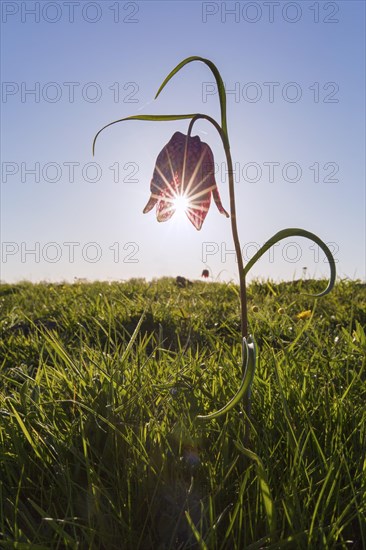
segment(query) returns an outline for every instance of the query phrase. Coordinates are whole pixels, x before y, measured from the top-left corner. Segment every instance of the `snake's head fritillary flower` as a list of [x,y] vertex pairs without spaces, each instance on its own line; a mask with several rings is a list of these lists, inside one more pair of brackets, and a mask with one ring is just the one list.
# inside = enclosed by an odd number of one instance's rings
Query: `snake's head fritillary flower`
[[208,278],[209,276],[209,270],[207,269],[203,269],[201,276],[204,278]]
[[151,196],[143,212],[148,213],[156,204],[156,215],[159,222],[166,221],[172,217],[178,206],[184,210],[188,218],[197,230],[200,230],[209,209],[212,195],[219,212],[229,217],[229,215],[223,207],[221,201],[214,175],[214,161],[213,154],[209,146],[201,141],[198,136],[193,137],[176,132],[158,155],[150,186]]

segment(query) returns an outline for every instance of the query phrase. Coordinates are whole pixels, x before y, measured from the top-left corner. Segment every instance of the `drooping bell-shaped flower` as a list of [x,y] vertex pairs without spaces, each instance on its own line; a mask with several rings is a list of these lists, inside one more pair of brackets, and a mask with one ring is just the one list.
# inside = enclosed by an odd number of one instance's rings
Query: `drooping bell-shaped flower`
[[214,161],[213,154],[209,146],[201,141],[198,136],[192,137],[176,132],[158,155],[150,186],[151,196],[143,211],[147,214],[156,204],[156,215],[159,222],[166,221],[171,218],[178,206],[183,204],[185,213],[197,230],[201,229],[211,203],[211,194],[219,211],[228,217],[230,216],[223,207],[221,201],[214,175]]

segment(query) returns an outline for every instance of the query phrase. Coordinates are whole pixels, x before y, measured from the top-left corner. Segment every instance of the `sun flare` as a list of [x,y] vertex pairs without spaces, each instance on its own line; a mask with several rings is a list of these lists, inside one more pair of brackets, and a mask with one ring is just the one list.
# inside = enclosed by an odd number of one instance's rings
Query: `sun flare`
[[187,196],[183,195],[177,195],[173,200],[173,207],[175,211],[178,215],[182,215],[185,214],[189,207],[189,200]]

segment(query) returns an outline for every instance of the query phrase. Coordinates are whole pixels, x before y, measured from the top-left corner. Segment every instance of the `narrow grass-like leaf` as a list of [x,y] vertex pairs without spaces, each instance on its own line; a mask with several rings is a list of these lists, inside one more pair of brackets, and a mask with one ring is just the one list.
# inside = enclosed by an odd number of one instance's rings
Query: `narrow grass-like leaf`
[[273,536],[276,530],[276,523],[274,503],[272,497],[270,489],[266,472],[262,461],[258,455],[252,451],[244,447],[239,443],[235,442],[236,447],[246,456],[255,462],[257,466],[257,474],[258,478],[263,502],[266,513],[267,520],[270,532]]
[[41,545],[32,543],[20,542],[8,541],[2,540],[1,543],[1,548],[5,549],[18,550],[50,550],[50,546]]
[[22,419],[14,406],[10,400],[9,404],[18,423],[23,433],[27,440],[30,444],[33,450],[38,458],[42,459],[42,457],[38,450],[36,443],[33,439],[29,431],[25,425]]
[[296,236],[308,238],[317,244],[322,249],[328,260],[330,268],[330,276],[328,285],[325,290],[317,294],[311,296],[318,297],[324,296],[330,292],[334,286],[336,278],[336,269],[334,257],[326,244],[316,235],[306,230],[298,228],[289,228],[280,231],[272,237],[257,251],[244,268],[244,274],[246,275],[253,266],[265,252],[278,242],[286,238]]
[[315,521],[316,523],[319,508],[324,495],[328,484],[332,478],[331,477],[333,470],[333,465],[331,464],[326,475],[319,493],[317,501],[314,508],[311,522],[309,530],[308,541],[309,547],[311,547],[313,543],[312,541],[315,528]]
[[185,59],[181,62],[170,72],[161,85],[155,97],[155,99],[157,98],[163,89],[170,80],[176,74],[186,65],[191,62],[195,61],[199,61],[205,63],[211,70],[215,78],[217,84],[220,103],[221,113],[221,127],[226,137],[227,135],[226,108],[226,93],[222,78],[217,68],[213,62],[205,58],[198,56],[192,56]]
[[362,467],[362,484],[360,493],[360,501],[358,498],[354,485],[354,481],[351,474],[346,457],[343,453],[342,457],[342,461],[345,466],[349,482],[353,496],[353,499],[356,510],[357,519],[359,523],[360,530],[360,534],[362,539],[362,547],[366,549],[366,504],[365,500],[366,488],[366,456],[364,459]]
[[296,347],[303,334],[307,332],[313,320],[316,308],[316,304],[314,304],[313,308],[312,308],[310,317],[305,321],[307,322],[302,323],[301,329],[299,330],[294,339],[288,347],[288,348],[284,350],[284,355],[287,357],[288,354],[292,352],[292,350],[296,349]]
[[144,115],[135,115],[116,120],[106,125],[99,130],[95,136],[93,141],[92,148],[93,157],[95,153],[95,147],[96,141],[101,132],[107,128],[113,125],[123,121],[133,120],[161,122],[166,121],[175,121],[180,120],[191,119],[198,114],[189,114],[167,115],[151,115],[148,114]]
[[198,415],[197,420],[211,420],[219,417],[228,412],[244,398],[247,402],[250,397],[251,387],[254,376],[256,364],[256,345],[252,335],[247,338],[243,338],[243,361],[245,361],[245,368],[241,384],[237,392],[224,407],[214,412],[207,415]]
[[238,493],[237,502],[231,514],[230,515],[231,519],[225,534],[222,546],[223,549],[227,544],[233,531],[234,525],[238,515],[239,511],[243,508],[243,504],[244,492],[247,487],[248,480],[250,473],[250,468],[248,468],[240,484],[240,488]]
[[57,520],[53,518],[48,517],[47,512],[42,508],[33,500],[29,497],[28,501],[32,506],[39,514],[42,520],[46,521],[50,524],[52,528],[62,540],[62,542],[67,542],[70,548],[76,549],[78,547],[78,543],[63,529],[62,525],[58,524]]
[[186,518],[189,525],[196,539],[200,549],[203,550],[209,550],[208,547],[196,527],[189,513],[186,509],[185,514]]
[[126,359],[131,350],[134,343],[140,330],[144,317],[145,317],[147,308],[146,308],[142,314],[131,337],[122,356],[121,360],[122,364]]

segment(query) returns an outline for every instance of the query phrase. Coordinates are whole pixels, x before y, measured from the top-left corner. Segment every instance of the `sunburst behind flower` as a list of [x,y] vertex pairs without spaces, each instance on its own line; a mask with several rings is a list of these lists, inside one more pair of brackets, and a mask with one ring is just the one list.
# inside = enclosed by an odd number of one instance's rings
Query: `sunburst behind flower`
[[190,201],[188,197],[184,194],[180,194],[173,197],[172,202],[172,208],[173,206],[175,212],[180,216],[181,216],[186,213],[190,206]]
[[157,220],[161,222],[169,220],[177,210],[185,214],[197,230],[201,229],[211,203],[211,194],[220,212],[228,217],[230,216],[223,207],[221,202],[214,175],[214,163],[212,151],[207,144],[201,142],[198,136],[192,137],[176,132],[158,156],[151,183],[151,195],[147,204],[144,209],[144,213],[148,212],[156,205]]

